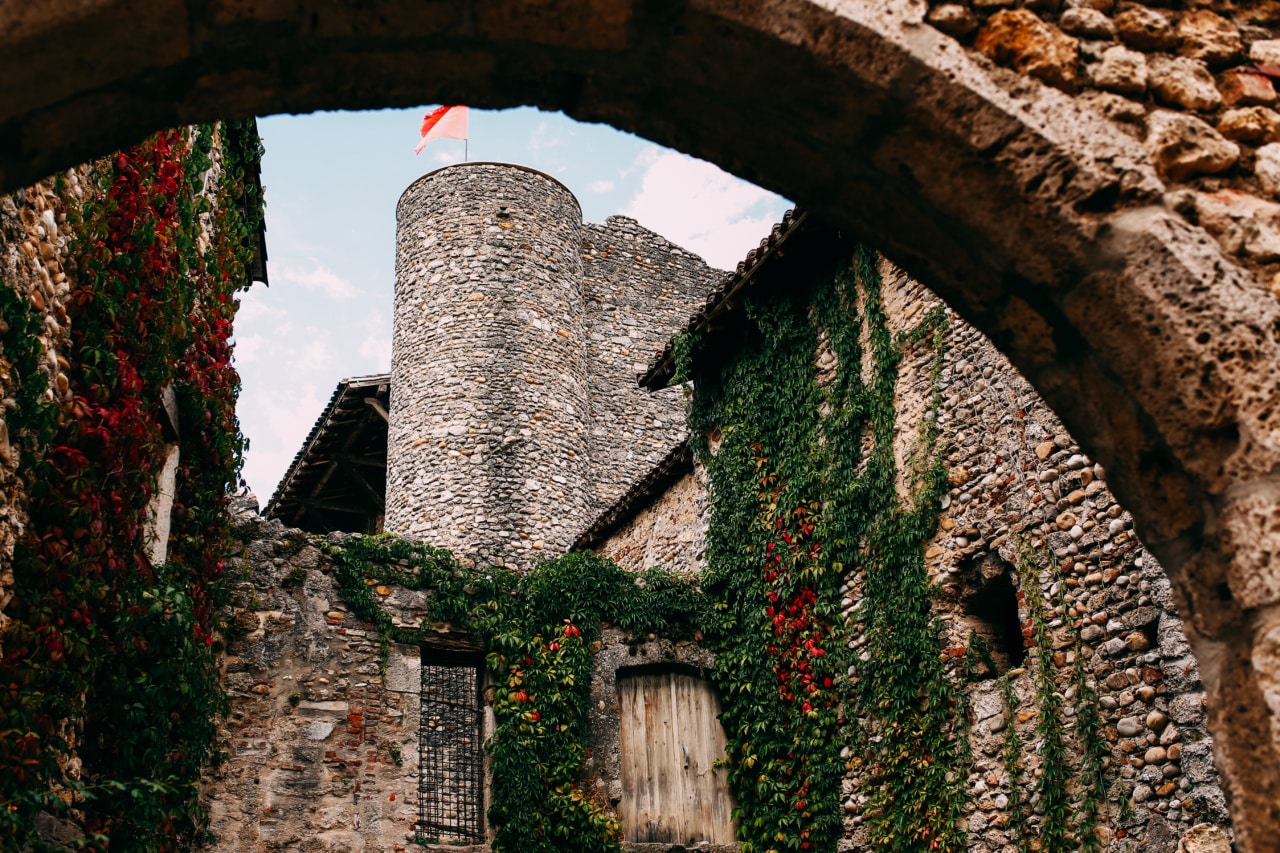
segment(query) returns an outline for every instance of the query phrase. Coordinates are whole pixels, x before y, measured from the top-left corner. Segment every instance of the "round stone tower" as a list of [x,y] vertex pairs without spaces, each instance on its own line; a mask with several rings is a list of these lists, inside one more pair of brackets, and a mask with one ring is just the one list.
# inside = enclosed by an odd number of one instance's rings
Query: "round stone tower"
[[589,400],[582,284],[582,215],[575,197],[561,183],[535,170],[507,164],[467,163],[431,172],[408,186],[397,206],[397,254],[385,530],[453,550],[461,559],[527,570],[539,557],[562,554],[588,521],[590,491],[588,458]]

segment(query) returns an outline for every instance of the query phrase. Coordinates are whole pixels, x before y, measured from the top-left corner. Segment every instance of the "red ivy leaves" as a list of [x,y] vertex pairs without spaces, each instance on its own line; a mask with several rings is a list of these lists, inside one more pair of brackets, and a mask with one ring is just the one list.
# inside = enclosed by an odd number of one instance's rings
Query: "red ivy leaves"
[[[226,540],[225,496],[238,468],[242,443],[233,411],[238,386],[229,343],[237,287],[245,285],[247,223],[237,210],[241,164],[225,153],[207,254],[196,248],[201,237],[194,178],[209,162],[188,140],[214,132],[177,130],[156,135],[98,167],[100,191],[86,203],[71,253],[75,284],[70,303],[72,402],[62,406],[53,446],[28,469],[30,525],[14,559],[20,597],[11,605],[0,665],[0,799],[16,803],[0,823],[0,839],[27,831],[41,802],[26,795],[34,789],[54,789],[73,724],[118,743],[121,776],[146,776],[155,741],[171,740],[172,773],[192,772],[208,722],[171,713],[154,731],[121,729],[106,707],[114,684],[110,664],[156,657],[158,678],[200,677],[206,662],[185,659],[187,644],[157,649],[155,615],[137,603],[140,589],[193,604],[195,648],[204,649],[214,641],[210,618],[217,600]],[[162,390],[170,384],[177,390],[183,419],[181,488],[163,585],[145,555],[146,514],[167,447],[160,419]],[[86,813],[90,830],[116,831],[120,845],[141,832],[156,835],[157,850],[177,845],[175,827],[187,823],[185,793],[152,792],[152,811],[125,831],[101,793]],[[85,741],[78,749],[89,757],[94,745]],[[174,683],[174,695],[194,692]]]

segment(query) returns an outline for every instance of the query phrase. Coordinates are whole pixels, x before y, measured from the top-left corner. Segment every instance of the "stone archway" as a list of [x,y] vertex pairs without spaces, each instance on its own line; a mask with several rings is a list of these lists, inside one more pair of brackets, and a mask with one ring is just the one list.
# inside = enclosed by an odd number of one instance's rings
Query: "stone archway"
[[[1209,689],[1218,754],[1245,850],[1262,850],[1280,831],[1280,482],[1274,474],[1280,464],[1280,304],[1268,288],[1280,238],[1266,223],[1279,209],[1249,193],[1268,187],[1262,153],[1229,141],[1191,113],[1218,118],[1219,129],[1245,143],[1267,142],[1280,131],[1280,117],[1247,106],[1268,102],[1266,73],[1238,68],[1247,56],[1265,66],[1280,17],[1275,3],[1213,2],[1222,15],[1131,6],[1108,18],[1109,0],[1056,11],[1056,1],[978,17],[964,4],[898,0],[571,0],[296,2],[61,0],[8,6],[0,15],[0,188],[13,188],[162,127],[216,117],[446,101],[492,107],[533,104],[627,129],[715,162],[859,231],[946,298],[1010,356],[1109,474],[1144,538],[1175,579]],[[1229,121],[1217,90],[1245,106]]]

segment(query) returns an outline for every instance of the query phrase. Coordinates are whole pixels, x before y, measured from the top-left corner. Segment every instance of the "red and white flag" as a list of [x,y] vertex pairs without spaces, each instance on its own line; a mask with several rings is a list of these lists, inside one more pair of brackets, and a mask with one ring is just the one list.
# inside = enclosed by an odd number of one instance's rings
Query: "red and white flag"
[[423,140],[414,148],[415,154],[420,153],[428,143],[436,139],[446,138],[467,140],[468,136],[468,107],[456,106],[440,106],[424,117],[420,132]]

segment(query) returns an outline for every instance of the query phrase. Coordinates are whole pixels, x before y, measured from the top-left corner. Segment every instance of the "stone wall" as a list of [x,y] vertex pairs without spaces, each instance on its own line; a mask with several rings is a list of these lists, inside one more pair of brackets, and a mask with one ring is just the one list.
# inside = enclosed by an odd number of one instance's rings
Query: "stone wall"
[[[1134,534],[1131,518],[1108,492],[1101,467],[1087,458],[1038,395],[981,334],[948,311],[940,414],[950,482],[936,538],[926,545],[926,567],[941,591],[935,608],[947,627],[946,648],[964,649],[973,630],[988,640],[1001,673],[1011,668],[1015,707],[1005,708],[998,680],[984,677],[968,685],[972,755],[965,818],[974,853],[1004,853],[1018,848],[1003,749],[1006,726],[1018,727],[1025,803],[1032,798],[1039,759],[1035,729],[1036,685],[1033,663],[1024,659],[1023,636],[1032,620],[1015,568],[1023,545],[1056,561],[1062,577],[1040,573],[1054,641],[1055,688],[1071,700],[1076,629],[1090,679],[1096,686],[1108,754],[1108,799],[1102,820],[1104,849],[1118,853],[1136,844],[1149,853],[1226,849],[1196,845],[1230,837],[1228,810],[1214,765],[1198,663],[1185,639],[1167,576]],[[637,512],[595,549],[634,570],[656,565],[700,569],[707,514],[705,483],[690,473]],[[900,473],[907,470],[930,401],[934,352],[923,344],[906,352],[896,388],[896,454]],[[941,301],[901,271],[882,261],[883,297],[892,333],[914,329]],[[846,850],[870,850],[861,816],[866,804],[852,777],[846,780]],[[843,606],[855,632],[852,643],[862,645],[856,614],[862,602],[862,578],[855,572],[846,579]],[[823,342],[819,349],[820,382],[833,357]],[[1065,702],[1069,739],[1076,709]],[[1072,739],[1068,751],[1078,755],[1083,745]],[[1027,828],[1034,834],[1039,818],[1033,815]]]
[[[927,566],[942,590],[939,610],[950,626],[947,647],[963,647],[972,629],[990,629],[993,585],[1008,577],[1010,594],[1017,585],[1015,566],[1023,544],[1040,554],[1051,551],[1062,576],[1040,573],[1054,639],[1057,688],[1070,700],[1069,674],[1076,659],[1071,628],[1079,628],[1081,651],[1099,696],[1101,721],[1110,750],[1109,799],[1104,818],[1106,849],[1120,851],[1129,843],[1151,853],[1173,853],[1192,826],[1229,826],[1225,802],[1214,765],[1198,665],[1186,640],[1166,574],[1137,538],[1130,518],[1106,488],[1102,468],[1086,457],[1037,394],[980,333],[952,316],[943,372],[944,396],[939,419],[950,447],[947,459],[951,488],[945,499],[939,534],[926,551]],[[1005,725],[1019,726],[1026,780],[1033,779],[1039,760],[1028,746],[1035,743],[1032,668],[1029,662],[1013,683],[1018,707],[1005,709],[995,680],[979,681],[970,692],[973,756],[967,809],[972,851],[1001,851],[1014,842],[1001,804],[1008,802],[1009,784],[1000,751]],[[885,292],[891,323],[905,327],[921,309],[939,304],[935,297],[901,272],[885,268]],[[902,372],[916,378],[899,388],[899,407],[927,393],[930,353],[921,351]],[[1025,595],[1009,596],[1003,605],[1016,608],[1019,626],[1031,624]],[[1069,700],[1063,713],[1076,716]]]
[[584,294],[589,336],[591,427],[589,446],[592,483],[592,517],[602,511],[664,456],[684,435],[684,400],[680,388],[651,394],[636,386],[635,377],[648,368],[648,360],[665,345],[674,331],[684,325],[694,308],[726,274],[708,267],[701,258],[676,246],[627,217],[611,215],[603,225],[586,225],[583,250]]
[[69,343],[70,323],[66,308],[70,300],[72,283],[67,270],[70,230],[66,228],[67,200],[84,197],[81,181],[86,172],[83,168],[69,171],[59,179],[66,182],[60,192],[54,178],[0,198],[0,287],[10,287],[41,320],[37,343],[43,355],[38,376],[20,376],[13,360],[17,347],[26,344],[9,335],[11,318],[0,317],[0,630],[7,623],[3,610],[14,594],[10,561],[15,543],[25,526],[25,486],[17,470],[22,461],[17,440],[7,426],[7,415],[17,403],[14,396],[20,384],[33,383],[45,389],[50,399],[68,402],[72,393],[64,369],[69,366],[65,354]]
[[587,423],[589,408],[582,291],[582,217],[576,199],[556,180],[520,167],[472,163],[440,170],[418,180],[404,193],[397,208],[398,236],[388,465],[386,530],[428,541],[480,562],[525,567],[540,555],[562,552],[576,533],[575,525],[590,512]]
[[1101,113],[1146,145],[1157,168],[1172,185],[1184,185],[1170,196],[1171,206],[1212,233],[1224,250],[1249,264],[1267,265],[1266,279],[1275,287],[1280,257],[1280,126],[1276,85],[1280,80],[1280,44],[1274,29],[1280,18],[1280,6],[1272,2],[1117,2],[1110,0],[1016,3],[1012,0],[931,0],[927,20],[991,60],[1076,96],[1077,102]]
[[377,635],[353,619],[337,595],[329,563],[310,535],[259,519],[253,501],[236,506],[236,532],[242,551],[226,561],[231,575],[242,578],[234,591],[235,619],[223,664],[230,711],[218,738],[225,758],[205,775],[202,787],[214,840],[209,849],[226,853],[283,849],[306,851],[392,851],[409,849],[417,816],[420,650],[396,645],[382,666]]
[[[312,853],[384,853],[419,850],[413,829],[418,817],[422,666],[436,652],[480,651],[471,639],[441,626],[425,648],[392,644],[383,663],[375,628],[358,620],[337,593],[332,560],[324,552],[325,542],[339,545],[351,535],[334,533],[325,539],[260,518],[254,498],[238,500],[234,508],[237,553],[227,560],[227,570],[236,578],[223,663],[230,710],[218,737],[224,757],[203,779],[202,800],[209,812],[213,840],[206,849],[222,853],[255,853],[283,849]],[[667,666],[706,671],[711,665],[710,653],[688,638],[631,637],[614,628],[605,628],[597,655],[591,695],[590,757],[583,768],[583,784],[600,803],[616,805],[621,796],[617,673],[636,666]],[[401,624],[418,624],[429,593],[377,585],[378,601]],[[639,853],[668,853],[668,845],[627,845]],[[485,848],[425,844],[427,850],[480,850]],[[482,737],[493,733],[493,719],[484,708]]]
[[691,572],[701,568],[705,561],[705,538],[709,510],[705,482],[699,471],[690,471],[648,504],[642,507],[597,547],[596,551],[629,571],[640,571],[655,566],[676,571]]

